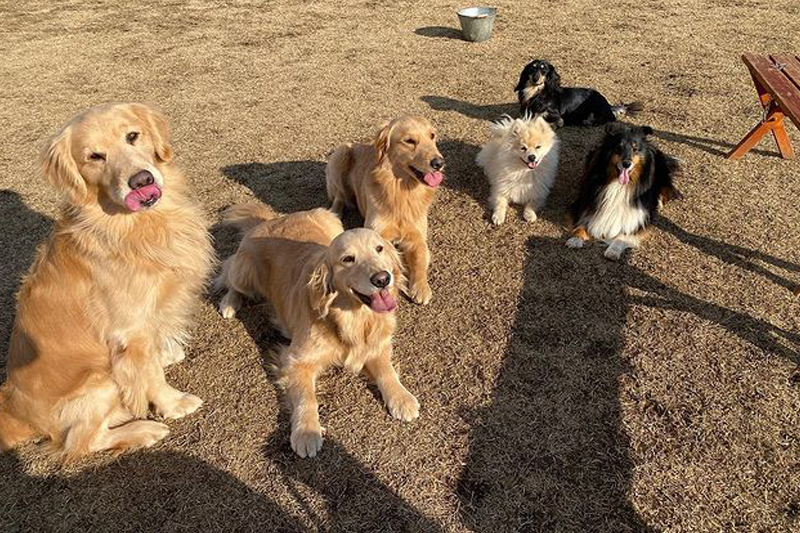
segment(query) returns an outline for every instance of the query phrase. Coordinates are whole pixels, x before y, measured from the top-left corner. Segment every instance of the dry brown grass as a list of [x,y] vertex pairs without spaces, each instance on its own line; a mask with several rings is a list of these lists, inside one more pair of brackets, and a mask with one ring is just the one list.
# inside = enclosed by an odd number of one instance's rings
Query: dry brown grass
[[[739,56],[742,51],[800,51],[800,8],[795,0],[742,2],[627,0],[588,7],[584,1],[500,2],[494,39],[475,45],[452,38],[457,3],[335,2],[136,3],[9,1],[0,2],[0,221],[1,354],[14,316],[12,294],[56,211],[57,199],[34,173],[34,160],[46,136],[78,110],[100,102],[136,100],[155,104],[172,119],[176,152],[210,214],[232,203],[259,198],[282,213],[325,204],[323,167],[326,153],[341,142],[366,137],[381,120],[406,112],[426,114],[441,132],[449,172],[430,216],[434,301],[427,307],[401,305],[395,357],[406,385],[422,401],[422,418],[410,425],[394,422],[363,380],[335,371],[323,378],[319,392],[328,439],[318,460],[299,460],[289,450],[287,422],[268,372],[269,352],[279,340],[256,305],[233,323],[222,321],[210,300],[201,306],[188,360],[169,371],[170,382],[207,400],[200,412],[171,425],[174,433],[157,448],[117,459],[103,455],[73,469],[61,470],[32,445],[0,458],[0,531],[429,531],[688,532],[800,530],[800,305],[789,293],[800,281],[800,234],[797,221],[798,163],[779,160],[770,138],[739,162],[720,157],[747,132],[759,115],[754,91]],[[669,206],[652,240],[617,265],[604,260],[598,247],[567,251],[559,217],[574,193],[583,157],[599,130],[563,130],[562,168],[543,220],[526,225],[515,211],[506,226],[490,228],[485,209],[488,188],[473,160],[489,119],[512,107],[512,88],[523,63],[534,56],[553,60],[567,83],[596,86],[613,100],[643,100],[647,108],[638,121],[655,127],[662,148],[686,162],[678,184],[687,199]],[[220,254],[231,252],[234,235],[215,230]],[[789,134],[800,150],[796,129]]]

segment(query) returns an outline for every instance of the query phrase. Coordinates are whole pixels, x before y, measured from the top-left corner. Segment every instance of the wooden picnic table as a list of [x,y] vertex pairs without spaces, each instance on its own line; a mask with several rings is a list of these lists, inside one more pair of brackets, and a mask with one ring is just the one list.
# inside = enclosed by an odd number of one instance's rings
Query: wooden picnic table
[[762,119],[726,157],[730,159],[738,159],[753,147],[767,133],[771,131],[783,158],[792,160],[793,156],[791,145],[784,126],[784,117],[788,117],[800,129],[800,58],[790,54],[762,55],[747,53],[742,56],[742,60],[749,69],[764,112]]

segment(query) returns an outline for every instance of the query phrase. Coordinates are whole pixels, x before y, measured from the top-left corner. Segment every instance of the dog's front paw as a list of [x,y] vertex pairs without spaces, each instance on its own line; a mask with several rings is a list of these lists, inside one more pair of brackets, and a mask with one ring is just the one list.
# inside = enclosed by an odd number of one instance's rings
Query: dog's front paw
[[129,449],[144,448],[152,446],[167,436],[170,431],[167,425],[162,423],[148,420],[131,422],[124,427],[133,434],[126,443],[127,447],[122,445],[122,449]]
[[615,241],[610,244],[605,250],[604,255],[608,259],[616,261],[620,259],[622,255],[626,248],[626,246]]
[[535,211],[532,207],[525,207],[523,211],[523,216],[525,220],[529,222],[533,222],[537,220],[539,218],[538,217]]
[[290,441],[293,451],[302,458],[311,457],[315,457],[321,448],[323,443],[323,431],[319,424],[298,427],[293,429],[291,434]]
[[238,292],[231,289],[224,295],[219,304],[219,310],[223,318],[229,319],[234,317],[241,306],[241,297]]
[[567,240],[566,245],[568,247],[574,249],[582,248],[584,246],[585,242],[584,240],[578,237],[571,237],[571,238]]
[[500,225],[504,223],[506,216],[506,212],[504,211],[499,210],[495,210],[492,215],[492,216],[491,220],[494,225]]
[[409,296],[416,304],[427,305],[430,301],[432,297],[432,290],[427,282],[422,282],[420,283],[412,283],[409,292]]
[[392,416],[397,419],[404,421],[410,421],[418,418],[420,405],[417,399],[407,390],[404,389],[387,400],[387,406]]
[[166,418],[175,419],[181,418],[196,411],[202,404],[203,400],[198,397],[188,393],[183,393],[172,388],[172,391],[162,395],[158,400],[154,400],[155,409],[158,414]]

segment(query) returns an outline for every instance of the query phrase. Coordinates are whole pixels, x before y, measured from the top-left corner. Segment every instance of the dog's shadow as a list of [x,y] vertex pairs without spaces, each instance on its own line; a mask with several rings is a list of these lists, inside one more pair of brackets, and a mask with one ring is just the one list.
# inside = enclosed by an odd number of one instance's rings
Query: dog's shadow
[[0,190],[0,218],[9,230],[0,232],[0,248],[4,254],[4,259],[0,264],[0,304],[6,312],[0,314],[0,382],[4,381],[5,377],[9,338],[15,314],[15,296],[22,278],[31,265],[36,249],[44,240],[51,230],[53,223],[52,219],[29,208],[18,193],[10,190]]
[[268,163],[254,162],[229,165],[221,168],[222,173],[229,179],[247,187],[263,203],[270,206],[278,213],[288,213],[329,205],[325,187],[325,162],[310,160],[299,160]]
[[0,457],[0,531],[93,531],[114,533],[148,531],[260,532],[265,530],[288,533],[309,531],[300,522],[274,501],[225,472],[199,459],[177,452],[157,450],[128,454],[101,467],[67,475],[58,473],[41,476],[28,474],[15,454],[9,453]]
[[514,116],[518,116],[519,112],[519,106],[517,102],[497,104],[485,104],[487,105],[476,104],[444,96],[426,95],[419,98],[424,102],[428,104],[432,109],[440,111],[455,111],[469,118],[484,120],[494,120],[498,119],[504,115]]

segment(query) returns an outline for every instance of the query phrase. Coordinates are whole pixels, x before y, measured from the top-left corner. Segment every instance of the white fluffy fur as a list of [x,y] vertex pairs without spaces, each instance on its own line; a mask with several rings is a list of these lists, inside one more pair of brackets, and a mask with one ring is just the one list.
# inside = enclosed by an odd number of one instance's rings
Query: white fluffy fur
[[[537,220],[537,213],[545,203],[557,173],[559,156],[559,141],[549,124],[542,117],[517,119],[504,117],[501,121],[490,125],[491,138],[482,148],[475,160],[483,168],[491,186],[490,202],[493,210],[492,220],[496,225],[504,222],[508,203],[524,204],[524,218],[529,221]],[[524,160],[529,154],[535,154],[539,163],[536,168],[530,169]]]
[[631,206],[631,196],[634,191],[634,187],[623,185],[615,181],[606,186],[597,211],[591,218],[587,226],[587,230],[592,237],[601,240],[611,241],[618,237],[633,235],[644,226],[648,218],[648,213],[642,206],[637,207]]

